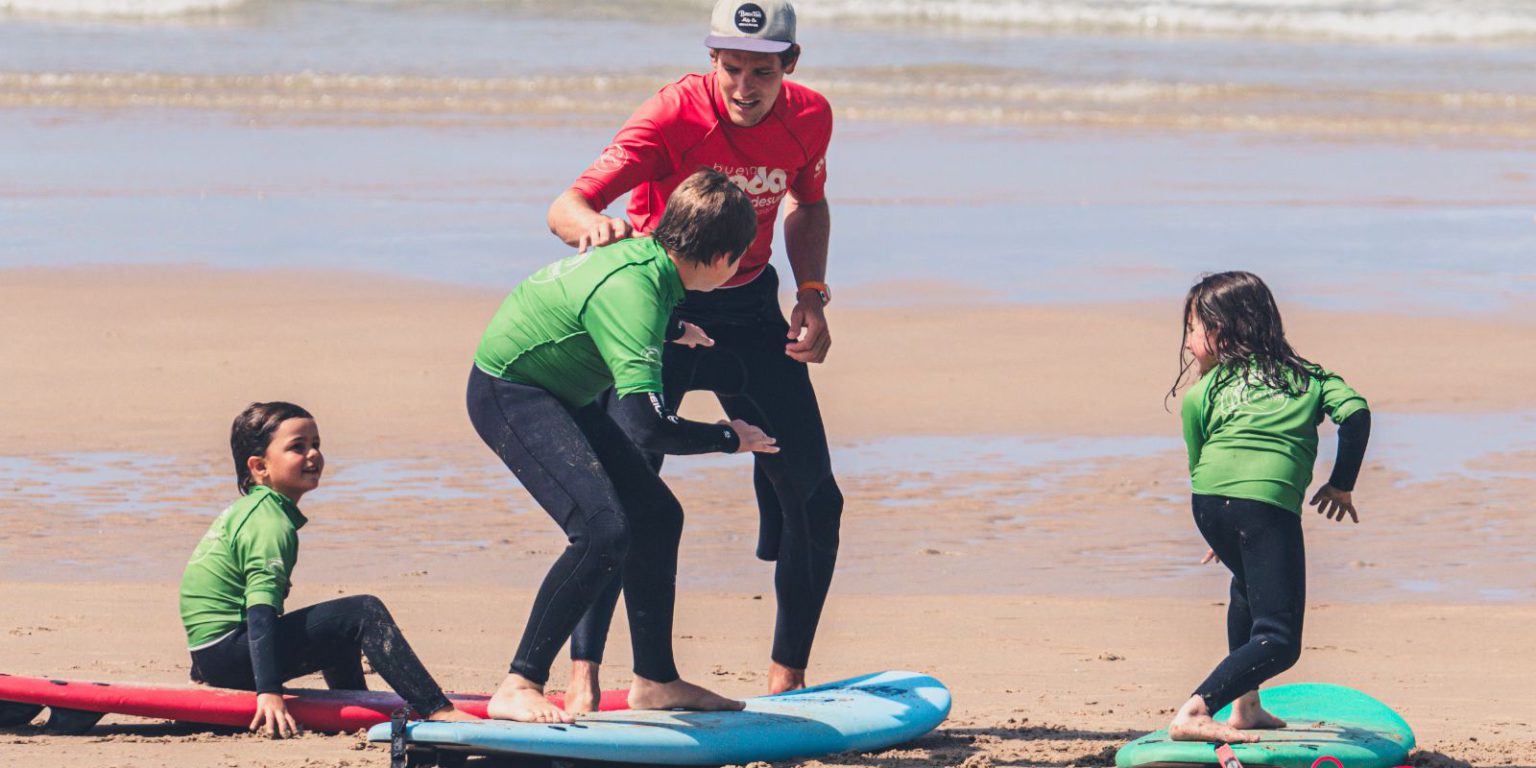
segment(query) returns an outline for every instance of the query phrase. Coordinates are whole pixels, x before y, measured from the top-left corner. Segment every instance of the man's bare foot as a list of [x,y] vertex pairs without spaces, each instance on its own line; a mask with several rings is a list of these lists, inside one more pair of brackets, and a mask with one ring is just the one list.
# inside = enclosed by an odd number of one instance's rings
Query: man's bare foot
[[1228,725],[1240,729],[1282,729],[1288,726],[1286,722],[1263,709],[1258,691],[1254,690],[1245,694],[1233,703],[1232,712],[1227,721]]
[[570,683],[564,697],[564,707],[566,712],[573,715],[598,711],[600,705],[601,691],[599,679],[600,663],[573,659]]
[[542,685],[536,684],[517,674],[509,674],[500,685],[487,705],[487,713],[490,718],[532,723],[572,723],[574,719],[546,699]]
[[769,694],[776,694],[805,688],[805,670],[788,667],[775,662],[771,662],[769,672]]
[[745,708],[743,702],[718,695],[704,688],[679,679],[668,683],[660,683],[636,676],[629,693],[628,700],[630,709],[682,709],[702,711],[735,711]]
[[1171,741],[1200,741],[1235,744],[1256,742],[1260,740],[1258,735],[1245,733],[1227,724],[1213,720],[1203,700],[1198,696],[1193,696],[1176,714],[1168,729]]
[[482,719],[462,711],[451,705],[428,715],[425,719],[429,721],[442,722],[464,722],[479,721]]

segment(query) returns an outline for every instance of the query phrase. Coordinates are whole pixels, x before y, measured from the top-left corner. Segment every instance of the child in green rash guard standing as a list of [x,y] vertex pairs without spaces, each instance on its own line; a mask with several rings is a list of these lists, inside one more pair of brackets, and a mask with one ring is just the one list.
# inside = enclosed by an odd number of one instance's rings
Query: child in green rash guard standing
[[[747,195],[720,172],[704,169],[687,178],[669,197],[666,212],[650,238],[634,238],[584,252],[541,269],[508,295],[483,335],[467,387],[467,407],[475,430],[564,531],[570,543],[543,580],[508,674],[487,706],[492,717],[530,722],[572,722],[572,717],[543,698],[550,667],[580,619],[616,577],[621,579],[631,631],[635,676],[628,700],[633,709],[739,710],[743,704],[681,680],[674,663],[671,634],[682,508],[639,449],[669,453],[775,451],[774,440],[740,419],[715,425],[681,420],[662,399],[661,348],[670,334],[690,343],[712,343],[694,329],[670,322],[672,311],[687,290],[710,291],[725,283],[756,233],[756,216]],[[607,411],[595,399],[613,386],[619,401]]]
[[297,505],[302,496],[318,486],[324,465],[316,423],[307,411],[289,402],[252,403],[233,421],[231,446],[241,498],[219,515],[195,550],[185,570],[180,591],[180,608],[190,647],[192,680],[216,686],[257,691],[257,712],[250,727],[275,737],[293,736],[299,729],[283,702],[282,683],[296,677],[320,671],[332,689],[365,690],[362,655],[419,715],[434,720],[477,720],[453,707],[413,652],[379,599],[366,595],[341,598],[283,613],[299,548],[297,532],[307,521]]
[[[1326,415],[1339,425],[1338,453],[1329,481],[1318,489],[1309,502],[1331,520],[1359,522],[1351,495],[1369,439],[1370,415],[1366,401],[1339,377],[1299,356],[1287,342],[1278,309],[1268,288],[1258,277],[1244,271],[1209,275],[1189,290],[1184,307],[1184,341],[1180,372],[1168,396],[1173,396],[1193,366],[1200,378],[1182,400],[1182,418],[1192,483],[1194,520],[1210,548],[1202,562],[1221,561],[1232,573],[1227,629],[1230,652],[1178,711],[1168,729],[1174,741],[1257,742],[1260,737],[1245,730],[1284,728],[1285,722],[1262,709],[1258,687],[1293,665],[1300,656],[1306,579],[1300,515],[1317,451],[1317,427]],[[1231,702],[1233,712],[1225,722],[1214,721],[1213,714]]]

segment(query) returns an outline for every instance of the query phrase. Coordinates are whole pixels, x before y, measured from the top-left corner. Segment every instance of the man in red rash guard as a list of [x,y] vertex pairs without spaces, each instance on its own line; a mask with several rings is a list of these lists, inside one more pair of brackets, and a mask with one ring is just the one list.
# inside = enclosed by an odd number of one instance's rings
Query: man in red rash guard
[[[804,687],[809,654],[835,566],[843,499],[831,472],[826,436],[806,364],[823,362],[831,341],[823,308],[830,297],[824,281],[831,219],[823,188],[833,115],[824,96],[786,79],[798,62],[794,9],[787,0],[718,0],[712,18],[709,74],[687,76],[662,89],[635,112],[606,150],[549,209],[549,228],[566,243],[584,250],[647,232],[660,218],[668,194],[701,166],[721,170],[749,194],[759,218],[759,234],[724,287],[712,293],[689,293],[674,314],[671,338],[683,337],[663,351],[663,397],[675,408],[690,389],[714,391],[727,415],[760,425],[779,441],[780,453],[755,457],[754,483],[760,511],[759,558],[776,562],[777,616],[768,685],[772,693]],[[567,701],[571,711],[591,711],[598,701],[598,666],[620,584],[615,583],[582,621],[572,639],[573,673]],[[769,262],[775,221],[782,201],[785,209],[783,244],[797,284],[796,304],[787,322],[778,304],[779,275]],[[626,219],[601,213],[617,198],[633,189]]]

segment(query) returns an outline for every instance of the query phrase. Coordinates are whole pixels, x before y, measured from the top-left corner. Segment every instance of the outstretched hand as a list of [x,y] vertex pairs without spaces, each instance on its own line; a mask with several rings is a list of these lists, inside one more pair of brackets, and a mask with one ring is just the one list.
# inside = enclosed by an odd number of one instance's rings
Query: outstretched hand
[[712,347],[715,342],[701,327],[686,321],[679,321],[683,329],[683,334],[672,342],[692,348],[697,347]]
[[736,453],[756,452],[773,454],[780,450],[776,445],[776,439],[768,435],[760,428],[738,419],[728,421],[721,420],[720,424],[727,425],[736,432],[739,439],[739,446]]
[[1352,492],[1340,490],[1328,484],[1324,484],[1317,491],[1309,503],[1309,505],[1318,507],[1318,512],[1325,515],[1331,520],[1342,522],[1346,513],[1354,523],[1358,524],[1359,520],[1356,510],[1352,502]]
[[283,696],[277,693],[259,693],[257,697],[256,713],[249,727],[251,731],[261,733],[272,738],[288,738],[300,734],[300,728],[287,709]]

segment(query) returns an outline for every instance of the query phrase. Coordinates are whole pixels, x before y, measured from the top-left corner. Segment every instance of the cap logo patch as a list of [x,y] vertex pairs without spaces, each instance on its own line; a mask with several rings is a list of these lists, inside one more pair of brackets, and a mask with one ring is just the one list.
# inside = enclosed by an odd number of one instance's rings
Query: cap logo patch
[[761,7],[753,3],[747,3],[738,7],[735,13],[735,26],[741,32],[747,34],[755,34],[763,31],[766,15]]

